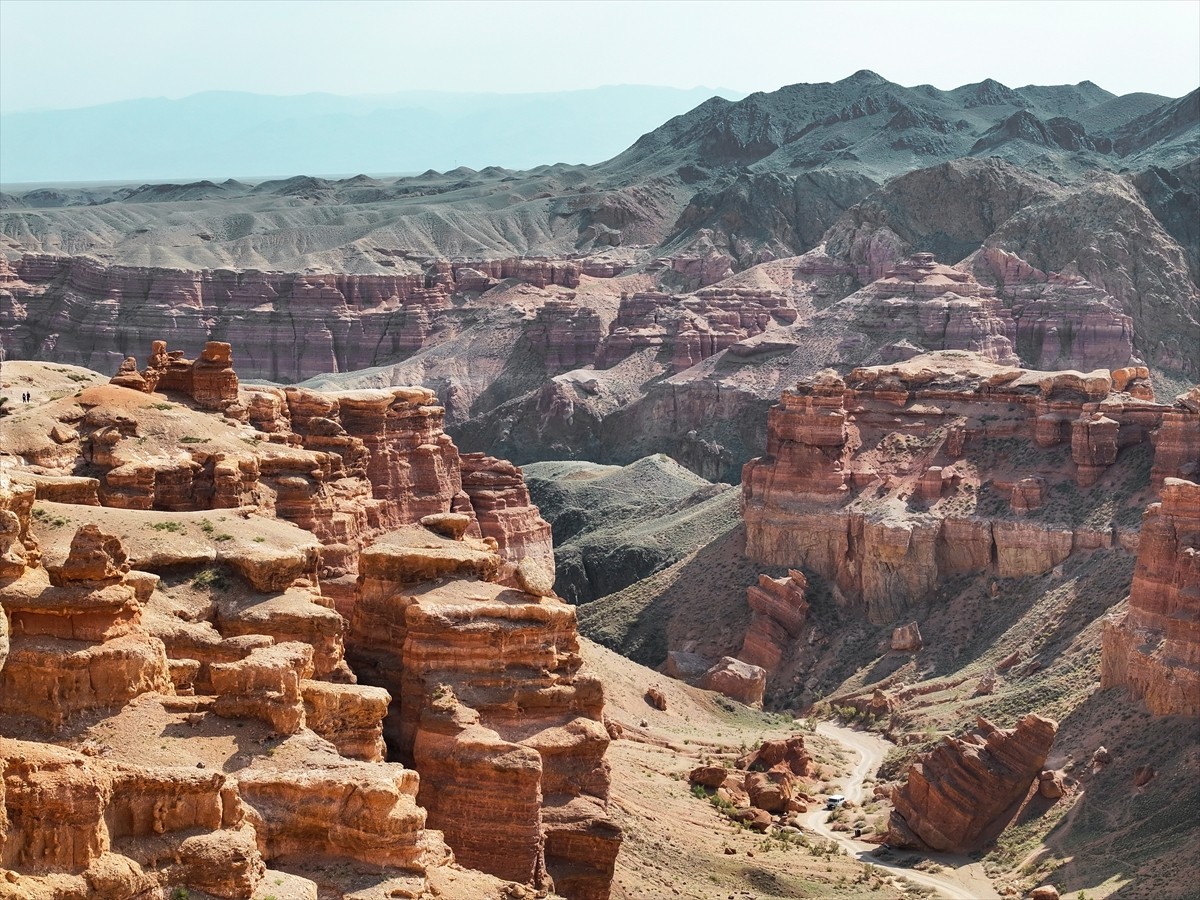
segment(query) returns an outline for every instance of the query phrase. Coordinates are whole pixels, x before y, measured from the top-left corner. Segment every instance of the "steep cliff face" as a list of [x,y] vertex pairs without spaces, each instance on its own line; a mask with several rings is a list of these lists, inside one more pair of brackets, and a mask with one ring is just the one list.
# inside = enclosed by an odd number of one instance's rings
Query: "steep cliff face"
[[548,884],[547,870],[558,890],[574,898],[606,898],[621,834],[607,817],[608,770],[603,758],[609,739],[602,722],[603,688],[596,678],[580,671],[574,609],[553,596],[542,597],[496,584],[503,562],[491,538],[450,537],[419,527],[396,533],[365,551],[360,561],[358,595],[347,638],[351,664],[364,680],[387,689],[394,699],[385,728],[392,750],[423,773],[419,801],[429,810],[430,824],[442,830],[463,863],[521,883]]
[[[511,278],[539,287],[553,285],[571,288],[579,284],[580,262],[516,258],[481,260],[404,260],[405,271],[394,274],[287,274],[275,272],[108,266],[90,258],[28,254],[9,267],[0,302],[3,318],[0,326],[10,353],[25,358],[46,358],[108,371],[134,350],[157,338],[188,347],[219,339],[238,345],[242,375],[292,383],[316,374],[364,369],[422,349],[436,328],[462,330],[450,312],[452,295],[473,296]],[[613,273],[593,266],[592,277],[604,277]]]
[[[429,896],[429,873],[457,861],[494,872],[436,889],[454,900],[499,899],[534,884],[573,898],[607,898],[621,833],[606,815],[608,780],[602,687],[581,670],[573,609],[554,597],[549,531],[531,504],[519,468],[479,454],[462,464],[430,393],[416,388],[333,393],[238,387],[227,348],[210,346],[195,364],[158,346],[148,368],[123,367],[119,381],[23,411],[5,421],[6,464],[0,471],[0,636],[0,726],[3,732],[80,746],[83,755],[36,742],[0,741],[1,864],[15,870],[29,896],[134,898],[180,886],[235,900],[251,898],[271,866],[315,896],[307,859],[331,860],[388,895]],[[139,495],[118,492],[122,465],[151,472]],[[483,829],[475,813],[480,798],[492,798]],[[81,459],[95,478],[46,472],[74,472]],[[358,588],[339,576],[362,568]],[[316,876],[341,890],[340,874]],[[408,765],[386,761],[389,745]]]
[[7,661],[0,674],[0,709],[10,714],[33,716],[55,726],[90,710],[119,708],[143,693],[168,691],[171,685],[164,644],[141,626],[142,610],[158,580],[153,576],[131,577],[127,555],[118,538],[87,524],[75,533],[68,556],[61,566],[29,568],[4,585],[4,607],[14,632]]
[[720,352],[763,333],[773,323],[790,324],[796,320],[797,312],[780,292],[739,288],[706,288],[691,295],[683,296],[654,291],[623,295],[617,315],[596,360],[598,368],[610,368],[636,352],[648,349],[670,355],[670,371],[681,372]]
[[1161,491],[1161,502],[1149,506],[1144,516],[1128,609],[1105,622],[1102,661],[1102,686],[1124,686],[1156,715],[1200,716],[1200,484],[1167,477]]
[[[474,454],[465,463],[444,428],[445,411],[431,390],[405,387],[326,392],[295,388],[239,387],[229,346],[211,343],[195,363],[155,341],[147,366],[140,371],[127,361],[109,385],[95,386],[9,418],[0,445],[26,463],[45,497],[67,499],[94,478],[96,501],[110,507],[182,511],[248,509],[290,520],[316,535],[324,546],[320,560],[327,573],[351,572],[357,550],[383,531],[438,513],[463,512],[498,541],[513,570],[525,559],[554,575],[549,530],[530,501],[520,470],[501,460]],[[208,413],[219,409],[224,416],[217,421]]]
[[828,373],[803,382],[770,411],[767,456],[746,465],[743,476],[743,510],[747,525],[747,555],[774,565],[804,565],[833,582],[847,601],[861,604],[871,622],[890,622],[948,575],[989,571],[1005,579],[1048,572],[1072,554],[1120,542],[1123,500],[1149,488],[1148,443],[1155,432],[1166,435],[1193,427],[1163,424],[1181,409],[1151,401],[1144,370],[1039,372],[998,365],[977,355],[945,353],[919,356],[894,366],[858,367],[845,380]]
[[887,268],[865,288],[834,304],[832,312],[850,320],[852,327],[866,336],[871,345],[884,347],[879,353],[885,362],[906,358],[905,342],[931,350],[969,349],[1002,364],[1015,364],[1016,324],[1011,313],[991,289],[980,284],[967,272],[937,262],[932,253],[918,253]]

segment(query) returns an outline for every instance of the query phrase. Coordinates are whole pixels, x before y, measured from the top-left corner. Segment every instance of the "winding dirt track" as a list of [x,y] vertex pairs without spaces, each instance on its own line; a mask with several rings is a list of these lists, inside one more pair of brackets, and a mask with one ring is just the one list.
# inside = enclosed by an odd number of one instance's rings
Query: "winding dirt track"
[[[804,819],[806,826],[815,832],[838,843],[854,858],[933,889],[951,900],[996,900],[999,896],[983,872],[981,864],[964,857],[945,854],[925,854],[930,858],[947,867],[949,871],[934,875],[887,863],[874,856],[877,845],[854,839],[849,833],[832,831],[826,824],[827,815],[822,807],[808,813]],[[861,806],[864,799],[864,779],[878,771],[891,744],[875,734],[853,730],[823,722],[817,728],[819,733],[840,743],[859,756],[841,791],[849,801]]]

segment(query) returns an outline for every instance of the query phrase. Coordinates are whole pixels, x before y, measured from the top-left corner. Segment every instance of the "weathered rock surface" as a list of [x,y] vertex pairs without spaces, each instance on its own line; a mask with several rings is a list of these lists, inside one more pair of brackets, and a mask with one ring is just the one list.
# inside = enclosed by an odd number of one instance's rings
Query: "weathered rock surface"
[[[316,374],[364,369],[419,350],[431,336],[435,321],[450,322],[451,294],[476,294],[509,277],[536,286],[578,287],[581,264],[566,260],[512,259],[475,260],[474,264],[433,261],[404,274],[346,275],[109,266],[89,258],[30,254],[18,260],[6,285],[5,329],[30,356],[46,351],[60,360],[106,371],[122,364],[118,384],[140,390],[154,390],[156,372],[139,372],[134,364],[124,364],[123,348],[165,338],[173,343],[195,345],[219,338],[239,347],[240,368],[249,376],[292,383]],[[230,387],[218,350],[212,358],[195,361],[196,390],[214,400]],[[191,387],[191,363],[177,354],[164,369],[174,391]],[[263,310],[274,310],[280,324],[263,327]],[[589,269],[591,277],[612,277],[602,267]],[[81,328],[90,338],[78,340]]]
[[[18,578],[7,580],[3,592],[3,607],[13,630],[7,661],[0,673],[0,712],[32,716],[56,727],[82,711],[119,708],[140,694],[172,690],[164,643],[148,633],[141,623],[142,609],[157,578],[132,578],[120,539],[88,524],[77,530],[65,563],[49,571],[39,567],[25,569]],[[17,516],[6,511],[10,524]]]
[[907,782],[892,795],[894,805],[886,841],[893,846],[962,853],[978,849],[994,839],[1039,776],[1057,731],[1057,723],[1031,713],[1020,720],[1014,729],[1002,730],[981,717],[975,730],[960,738],[946,738],[933,750],[921,755],[909,768]]
[[724,657],[710,668],[699,681],[699,686],[707,690],[713,690],[749,706],[761,707],[766,685],[766,671],[760,667],[733,657]]
[[801,572],[792,569],[786,578],[773,579],[764,575],[759,576],[758,584],[747,589],[747,601],[752,611],[751,621],[738,657],[748,663],[761,667],[769,673],[775,668],[789,645],[800,637],[805,625],[809,607],[805,595],[807,581]]
[[1124,686],[1156,715],[1200,716],[1200,484],[1168,477],[1163,484],[1161,502],[1150,506],[1144,516],[1128,609],[1105,621],[1101,667],[1103,687]]
[[[159,423],[174,417],[219,447],[217,470],[248,503],[222,507],[173,480],[171,511],[117,501],[102,478],[85,505],[36,498],[49,475],[0,475],[0,638],[13,644],[0,646],[0,715],[5,727],[85,728],[84,757],[38,744],[0,743],[1,866],[14,867],[28,896],[136,898],[180,886],[235,900],[249,900],[269,865],[287,867],[315,857],[368,865],[391,890],[422,897],[429,868],[450,864],[451,852],[425,810],[446,827],[463,859],[572,898],[607,898],[621,833],[607,815],[608,769],[601,683],[581,671],[573,608],[554,598],[548,528],[531,505],[520,471],[498,459],[473,458],[474,499],[463,490],[457,450],[443,433],[431,393],[409,388],[369,392],[244,391],[225,409],[227,425],[182,403],[147,404],[141,390],[107,384],[50,410],[37,426],[65,413],[84,426],[67,440],[82,441],[107,428],[99,465],[128,450],[154,454],[174,439]],[[201,762],[168,771],[144,761],[173,746]],[[394,751],[427,772],[424,796],[416,770],[385,761],[388,712]],[[358,683],[344,656],[347,642],[366,676],[393,689]],[[348,592],[330,557],[361,576]],[[495,584],[505,568],[533,594]],[[286,511],[317,534],[268,517]],[[331,571],[339,579],[331,597],[322,596],[322,579]],[[225,371],[228,353],[206,353],[218,374]],[[130,566],[166,571],[172,588],[160,591],[160,577]],[[452,716],[439,718],[445,689],[453,700]],[[355,623],[349,640],[335,601]],[[321,521],[312,514],[322,502],[333,515]],[[144,497],[161,490],[159,471]],[[83,520],[73,537],[60,526]],[[481,521],[498,536],[478,537]],[[146,727],[162,737],[145,742]]]
[[72,751],[50,745],[0,738],[0,768],[4,776],[3,808],[6,840],[0,846],[0,865],[25,876],[7,880],[29,892],[14,896],[100,896],[130,898],[182,884],[225,898],[249,898],[266,873],[251,830],[242,824],[242,810],[231,780],[222,774],[178,767],[133,767],[100,762]]
[[559,890],[573,897],[607,897],[620,833],[605,814],[609,778],[603,756],[610,739],[602,721],[603,690],[598,681],[580,670],[573,608],[552,597],[540,597],[494,583],[502,565],[494,539],[447,538],[418,527],[365,550],[360,560],[359,590],[346,643],[350,662],[363,681],[386,688],[393,699],[384,733],[392,750],[423,773],[419,800],[429,811],[430,825],[442,830],[460,862],[509,879],[537,885],[551,877]]
[[[785,393],[769,414],[767,455],[744,468],[742,506],[747,528],[747,555],[764,563],[807,567],[834,583],[845,596],[862,602],[871,621],[884,624],[902,616],[911,600],[924,596],[948,575],[992,570],[1003,579],[1045,573],[1075,552],[1115,544],[1109,515],[1107,540],[1082,526],[1089,505],[1098,507],[1113,495],[1098,483],[1115,484],[1128,448],[1161,440],[1166,448],[1190,447],[1193,414],[1182,405],[1169,406],[1114,390],[1116,380],[1127,390],[1139,383],[1139,372],[1040,372],[999,365],[976,354],[949,352],[917,356],[893,365],[855,368],[845,380],[831,372],[820,373]],[[1069,475],[1080,489],[1095,488],[1069,509],[1046,498],[1077,487],[1062,484]],[[1009,518],[983,504],[985,491],[1003,497],[1017,517]],[[1178,451],[1169,448],[1167,467],[1177,466]],[[1070,442],[1070,464],[1059,455]],[[1129,485],[1145,475],[1129,475]]]
[[555,570],[551,529],[532,502],[520,469],[511,463],[479,453],[461,455],[462,487],[470,501],[481,535],[494,540],[508,570],[505,577],[515,577],[517,568],[522,567],[528,581],[542,584],[546,590],[553,589]]

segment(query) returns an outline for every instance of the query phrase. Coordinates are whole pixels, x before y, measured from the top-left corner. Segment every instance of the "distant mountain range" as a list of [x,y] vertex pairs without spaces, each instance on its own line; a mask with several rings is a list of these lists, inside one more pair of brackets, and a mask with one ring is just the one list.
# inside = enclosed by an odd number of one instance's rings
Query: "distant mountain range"
[[732,91],[625,85],[567,92],[516,94],[412,92],[373,96],[340,96],[318,93],[294,96],[272,96],[232,92],[208,92],[181,99],[139,99],[77,109],[22,112],[0,115],[0,183],[11,184],[279,176],[294,174],[415,173],[430,169],[447,170],[458,166],[528,168],[547,162],[594,163],[617,154],[643,133],[715,96],[736,99],[743,95]]

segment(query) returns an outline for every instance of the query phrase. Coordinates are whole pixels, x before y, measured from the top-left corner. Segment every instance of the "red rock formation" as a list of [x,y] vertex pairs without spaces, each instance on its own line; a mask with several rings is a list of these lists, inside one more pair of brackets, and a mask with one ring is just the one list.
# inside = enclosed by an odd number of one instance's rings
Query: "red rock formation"
[[878,345],[907,336],[920,348],[931,350],[970,350],[1002,364],[1018,363],[1014,348],[1016,329],[1011,314],[991,289],[980,284],[968,273],[936,262],[931,253],[917,253],[906,261],[896,264],[862,290],[843,299],[834,308],[843,317],[853,320],[855,329],[866,334]]
[[997,836],[1041,772],[1057,731],[1057,723],[1031,713],[1020,720],[1014,729],[1000,730],[981,717],[975,730],[960,738],[945,738],[936,748],[919,756],[909,767],[907,782],[892,794],[893,806],[886,841],[893,846],[963,853],[981,848]]
[[[828,371],[787,390],[768,416],[767,455],[744,466],[742,507],[747,527],[747,555],[766,564],[809,567],[835,584],[844,595],[862,602],[871,621],[885,624],[903,615],[910,600],[927,595],[946,575],[993,570],[1005,578],[1048,572],[1073,552],[1114,545],[1113,536],[1027,516],[1064,477],[1061,461],[1036,462],[1037,448],[1053,448],[1070,438],[1075,481],[1086,488],[1105,476],[1123,448],[1148,440],[1156,430],[1164,447],[1189,447],[1194,423],[1175,408],[1114,391],[1109,372],[1038,372],[1000,366],[971,353],[937,353],[913,357],[896,365],[855,368],[845,380]],[[985,486],[1006,497],[1019,519],[972,516]],[[999,442],[1022,442],[1029,448],[1019,465],[1004,455],[986,463],[960,467]],[[1137,372],[1121,374],[1126,389],[1138,380]]]
[[766,670],[768,676],[773,672],[788,649],[800,636],[805,626],[809,605],[806,600],[807,581],[801,572],[791,570],[786,578],[773,579],[765,575],[759,575],[758,584],[747,589],[747,601],[753,614],[738,658]]
[[992,245],[981,249],[967,261],[966,267],[996,286],[996,293],[1009,304],[1016,325],[1014,339],[1025,366],[1088,371],[1099,368],[1116,369],[1130,365],[1134,360],[1132,318],[1122,313],[1117,299],[1078,276],[1042,272],[1015,255]]
[[[555,285],[571,289],[579,285],[581,262],[530,258],[487,260],[404,260],[405,273],[361,275],[179,269],[108,266],[88,258],[27,254],[3,275],[4,293],[0,300],[0,327],[10,351],[25,358],[44,358],[110,371],[123,361],[122,348],[163,338],[178,345],[196,346],[218,337],[238,346],[239,366],[244,376],[289,382],[328,372],[346,372],[377,365],[424,347],[436,323],[454,329],[462,328],[450,315],[453,293],[482,291],[510,277],[540,287]],[[622,267],[603,263],[586,265],[591,277],[612,277]],[[125,386],[142,389],[131,376]]]
[[592,308],[579,306],[573,299],[550,298],[538,310],[534,322],[528,332],[530,340],[541,353],[549,372],[560,372],[582,367],[593,362],[604,335],[600,317]]
[[438,833],[424,829],[426,815],[416,802],[418,773],[394,764],[346,761],[296,770],[257,768],[238,775],[238,790],[249,806],[247,818],[255,827],[261,852],[266,859],[323,855],[418,872],[447,861],[447,853]]
[[350,662],[363,680],[386,688],[394,699],[384,730],[393,749],[422,772],[420,800],[463,864],[536,885],[548,870],[559,890],[573,897],[606,898],[620,835],[605,813],[609,779],[603,757],[609,738],[602,721],[603,694],[599,680],[580,672],[574,609],[554,598],[541,598],[485,580],[429,580],[445,576],[488,579],[497,577],[501,564],[494,541],[448,537],[420,527],[397,533],[361,554],[359,588],[347,641]]
[[16,896],[131,897],[164,892],[169,886],[184,884],[220,897],[243,898],[251,896],[266,871],[255,845],[253,831],[242,825],[238,800],[224,774],[181,768],[152,768],[106,764],[56,746],[0,738],[0,769],[6,789],[0,793],[0,821],[5,824],[5,839],[0,845],[0,866],[25,876],[14,879],[24,891]]
[[117,537],[104,534],[93,524],[78,529],[65,564],[50,571],[40,568],[28,568],[4,587],[3,603],[13,631],[8,659],[0,675],[0,712],[29,715],[57,726],[81,711],[120,707],[139,694],[171,691],[165,647],[141,626],[142,609],[158,578],[131,578],[124,548]]
[[478,523],[479,532],[486,538],[494,538],[500,555],[513,575],[517,567],[524,564],[527,579],[537,571],[549,589],[554,584],[555,572],[551,528],[533,504],[521,470],[510,462],[478,453],[460,455],[461,483]]
[[1161,425],[1153,435],[1155,453],[1151,476],[1154,486],[1160,486],[1167,477],[1194,480],[1200,479],[1200,385],[1177,396],[1172,407],[1163,414]]
[[890,641],[889,647],[893,652],[909,653],[919,651],[923,645],[922,637],[917,623],[913,622],[894,629]]
[[618,312],[596,359],[598,368],[609,368],[634,353],[647,349],[670,351],[673,371],[680,372],[724,350],[763,333],[773,321],[788,324],[796,320],[796,310],[788,305],[784,297],[775,292],[746,289],[708,288],[688,297],[655,291],[639,292],[622,296]]
[[239,382],[232,366],[232,347],[227,343],[211,341],[206,343],[199,359],[192,361],[184,359],[182,351],[167,351],[166,341],[155,340],[147,367],[141,374],[136,369],[136,362],[133,357],[126,358],[110,382],[119,386],[150,393],[157,390],[183,393],[193,399],[201,409],[222,410],[237,402]]
[[761,707],[765,690],[767,673],[763,668],[732,657],[724,657],[710,668],[699,681],[699,686],[706,690],[713,690],[749,706]]
[[1105,622],[1101,668],[1103,687],[1123,685],[1155,714],[1200,716],[1200,484],[1167,477],[1161,490],[1162,502],[1150,506],[1145,513],[1128,609]]

